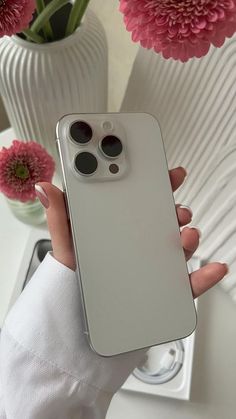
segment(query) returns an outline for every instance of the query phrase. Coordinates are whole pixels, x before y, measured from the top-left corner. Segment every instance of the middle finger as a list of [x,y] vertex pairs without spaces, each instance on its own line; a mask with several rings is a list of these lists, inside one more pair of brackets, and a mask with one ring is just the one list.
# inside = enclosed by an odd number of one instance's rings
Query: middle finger
[[176,204],[176,209],[179,225],[179,226],[183,226],[190,223],[192,219],[192,214],[193,216],[191,209],[187,206],[179,204]]
[[194,227],[188,228],[190,227],[185,227],[181,232],[181,242],[184,250],[185,256],[187,261],[192,257],[197,248],[199,244],[199,241],[201,234],[200,230],[198,228]]

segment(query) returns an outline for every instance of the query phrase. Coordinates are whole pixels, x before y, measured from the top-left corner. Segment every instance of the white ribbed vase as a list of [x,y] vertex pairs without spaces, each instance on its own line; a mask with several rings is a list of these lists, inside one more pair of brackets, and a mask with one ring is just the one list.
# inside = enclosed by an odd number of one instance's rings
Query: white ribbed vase
[[107,45],[106,36],[102,25],[94,13],[88,10],[81,26],[74,34],[60,41],[40,45],[28,42],[18,37],[5,37],[0,40],[0,90],[9,119],[18,139],[38,141],[57,159],[57,154],[55,146],[55,127],[59,118],[68,113],[85,112],[107,112],[107,75],[108,71],[107,56]]

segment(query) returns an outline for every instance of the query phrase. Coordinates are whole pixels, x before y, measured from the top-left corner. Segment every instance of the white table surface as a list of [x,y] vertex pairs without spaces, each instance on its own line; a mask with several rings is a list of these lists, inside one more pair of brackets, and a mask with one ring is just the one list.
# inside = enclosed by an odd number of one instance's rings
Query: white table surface
[[[199,299],[198,314],[198,322],[193,369],[191,401],[187,402],[174,400],[151,396],[146,396],[120,391],[113,400],[106,419],[174,419],[235,419],[236,413],[236,307],[223,291],[219,288],[215,288]],[[3,320],[10,300],[25,247],[30,234],[31,228],[14,218],[8,208],[4,196],[0,193],[0,325]],[[12,130],[8,130],[0,134],[0,146],[8,146],[14,137]]]

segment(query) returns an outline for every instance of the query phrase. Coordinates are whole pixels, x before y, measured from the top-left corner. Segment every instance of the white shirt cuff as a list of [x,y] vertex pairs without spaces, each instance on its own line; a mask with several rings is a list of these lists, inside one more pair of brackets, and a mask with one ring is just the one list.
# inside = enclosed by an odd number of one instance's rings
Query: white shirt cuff
[[14,419],[21,417],[25,419],[64,419],[71,416],[86,419],[104,419],[114,392],[99,387],[96,381],[96,364],[90,360],[93,355],[83,331],[82,312],[79,287],[75,272],[58,261],[49,252],[12,308],[6,318],[1,335],[0,354],[0,377],[4,403],[4,410]]

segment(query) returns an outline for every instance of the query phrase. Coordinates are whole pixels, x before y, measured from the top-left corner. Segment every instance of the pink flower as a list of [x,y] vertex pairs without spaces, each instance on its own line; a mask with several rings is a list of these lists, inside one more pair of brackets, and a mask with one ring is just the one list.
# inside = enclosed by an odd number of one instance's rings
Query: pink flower
[[124,20],[127,30],[132,32],[132,40],[135,42],[140,42],[142,46],[149,49],[152,48],[157,52],[161,52],[164,58],[172,58],[184,62],[193,57],[200,57],[206,55],[212,43],[215,47],[222,47],[226,37],[231,37],[236,31],[236,0],[120,0],[120,9],[124,16]]
[[9,198],[13,199],[17,199],[23,202],[30,200],[34,200],[36,197],[34,186],[38,181],[46,181],[51,182],[55,168],[55,164],[53,159],[41,145],[33,141],[27,142],[16,140],[14,140],[12,146],[8,148],[3,147],[0,153],[0,191]]
[[28,27],[30,22],[32,19],[35,8],[35,0],[0,0],[0,37],[6,35],[10,36],[20,32]]

